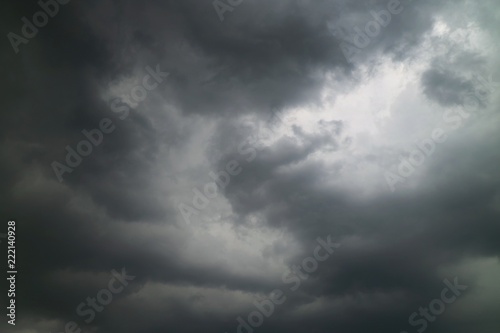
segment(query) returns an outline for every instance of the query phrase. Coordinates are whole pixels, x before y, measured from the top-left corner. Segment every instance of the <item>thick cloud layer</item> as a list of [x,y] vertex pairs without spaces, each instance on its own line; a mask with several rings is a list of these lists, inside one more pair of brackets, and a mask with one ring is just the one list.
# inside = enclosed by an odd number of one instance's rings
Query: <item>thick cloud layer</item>
[[[46,23],[28,38],[22,17],[31,22],[41,5],[34,1],[5,3],[2,13],[2,109],[0,113],[1,211],[2,221],[16,220],[16,326],[9,325],[4,314],[2,333],[90,332],[323,332],[460,332],[497,333],[500,328],[499,312],[500,196],[499,151],[500,59],[496,44],[500,13],[498,1],[361,0],[125,1],[71,1],[65,4],[41,0],[53,5]],[[94,310],[88,297],[98,298]],[[109,304],[98,301],[112,295]],[[0,245],[7,253],[6,239]]]

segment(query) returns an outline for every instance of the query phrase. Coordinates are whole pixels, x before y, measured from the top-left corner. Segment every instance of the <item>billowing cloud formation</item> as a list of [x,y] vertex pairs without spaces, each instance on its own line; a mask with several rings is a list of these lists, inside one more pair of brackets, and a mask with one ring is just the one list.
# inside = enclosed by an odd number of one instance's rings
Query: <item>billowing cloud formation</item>
[[499,60],[496,43],[500,5],[494,0],[474,2],[368,0],[188,1],[40,1],[53,7],[46,23],[34,30],[29,28],[42,5],[34,1],[5,4],[4,27],[0,155],[2,159],[1,215],[4,221],[16,220],[16,326],[2,322],[2,332],[182,332],[402,332],[498,332],[500,227],[499,124]]

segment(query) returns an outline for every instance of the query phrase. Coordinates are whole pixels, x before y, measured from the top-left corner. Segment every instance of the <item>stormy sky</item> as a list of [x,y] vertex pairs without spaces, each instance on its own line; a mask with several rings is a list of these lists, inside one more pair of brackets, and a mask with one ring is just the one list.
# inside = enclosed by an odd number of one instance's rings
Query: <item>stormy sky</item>
[[[5,2],[2,9],[0,145],[0,214],[3,222],[0,233],[7,233],[7,221],[16,220],[16,325],[2,312],[1,333],[158,333],[163,332],[254,333],[386,333],[498,333],[500,329],[500,149],[500,56],[498,50],[500,7],[498,0],[471,1],[467,0],[143,0],[46,0]],[[5,310],[8,285],[3,281],[0,299]],[[7,240],[1,239],[2,256],[7,257]]]

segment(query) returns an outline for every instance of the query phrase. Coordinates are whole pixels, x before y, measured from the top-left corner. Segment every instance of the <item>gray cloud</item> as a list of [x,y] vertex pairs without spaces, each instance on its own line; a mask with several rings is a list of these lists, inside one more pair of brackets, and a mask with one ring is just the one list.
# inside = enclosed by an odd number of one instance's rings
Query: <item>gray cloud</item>
[[[430,332],[498,332],[498,277],[500,193],[498,167],[498,88],[485,89],[478,76],[497,79],[499,59],[492,43],[498,27],[498,4],[492,0],[474,4],[469,2],[423,1],[402,2],[405,7],[362,53],[356,65],[348,63],[340,48],[341,39],[329,32],[329,22],[351,32],[373,19],[369,12],[386,9],[387,1],[244,1],[220,21],[211,1],[71,1],[16,54],[6,37],[2,46],[2,109],[0,113],[1,217],[17,221],[17,261],[19,265],[16,327],[2,321],[2,332],[62,332],[67,321],[74,321],[87,332],[236,332],[237,318],[255,311],[254,301],[266,299],[276,287],[285,290],[287,299],[257,330],[261,332],[322,332],[417,331],[408,322],[408,316],[440,295],[443,279],[457,276],[470,289],[426,330]],[[382,174],[417,141],[428,138],[431,130],[443,125],[442,113],[462,107],[466,96],[480,91],[482,98],[461,128],[448,132],[450,138],[394,193],[388,191]],[[66,145],[74,147],[83,137],[81,130],[97,128],[102,118],[109,118],[117,128],[60,184],[51,167],[52,160],[64,162]],[[243,170],[187,225],[177,209],[180,202],[191,204],[194,190],[211,181],[208,173],[219,171],[234,158]],[[111,270],[125,268],[137,278],[87,325],[75,311],[78,304],[107,286]],[[122,121],[109,105],[142,81],[145,67],[158,65],[171,75]],[[293,292],[281,275],[315,251],[316,238],[330,236],[342,246]],[[20,33],[22,15],[30,18],[40,8],[35,1],[5,4],[2,31]],[[239,150],[242,143],[255,151],[254,159]],[[281,122],[269,118],[277,110]]]

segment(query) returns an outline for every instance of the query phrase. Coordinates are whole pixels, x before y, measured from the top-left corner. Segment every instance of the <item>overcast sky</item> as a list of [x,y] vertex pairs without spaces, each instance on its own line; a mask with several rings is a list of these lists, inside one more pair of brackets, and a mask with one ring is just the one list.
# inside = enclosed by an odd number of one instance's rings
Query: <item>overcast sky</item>
[[[16,326],[9,325],[3,311],[0,331],[8,333],[181,333],[202,332],[215,333],[401,333],[498,333],[500,329],[500,149],[500,56],[498,50],[500,7],[498,0],[267,0],[144,0],[73,0],[65,4],[51,5],[46,24],[29,29],[41,5],[34,1],[11,1],[2,8],[0,147],[0,213],[6,234],[8,220],[16,220],[17,249]],[[269,304],[278,290],[284,293],[269,316],[256,314],[258,304]],[[113,300],[93,312],[86,298],[113,296]],[[439,314],[422,315],[419,311],[433,303]],[[124,269],[132,278],[122,283],[115,276]],[[454,293],[446,283],[457,282],[464,290]],[[1,241],[2,256],[7,255],[7,244]],[[3,281],[1,295],[6,295],[7,285]]]

